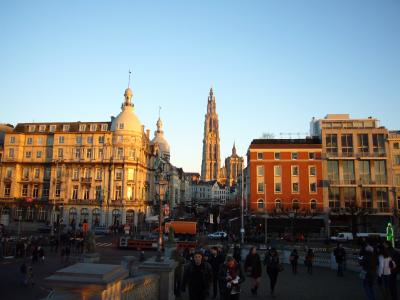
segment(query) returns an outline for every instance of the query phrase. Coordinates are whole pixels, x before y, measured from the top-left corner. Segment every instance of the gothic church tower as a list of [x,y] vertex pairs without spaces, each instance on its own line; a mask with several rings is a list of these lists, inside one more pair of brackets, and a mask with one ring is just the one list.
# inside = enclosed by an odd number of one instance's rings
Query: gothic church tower
[[205,181],[218,180],[218,178],[220,167],[220,146],[219,129],[218,116],[216,112],[216,102],[212,87],[211,87],[209,94],[207,108],[207,112],[205,116],[204,130],[203,149],[202,162],[201,175],[201,179]]

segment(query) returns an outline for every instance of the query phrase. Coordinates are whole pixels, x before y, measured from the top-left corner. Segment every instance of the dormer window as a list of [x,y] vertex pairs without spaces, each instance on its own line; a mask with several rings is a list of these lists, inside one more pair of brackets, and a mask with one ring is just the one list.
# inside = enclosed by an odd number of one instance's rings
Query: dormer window
[[86,129],[86,124],[80,124],[79,127],[79,131],[85,131]]
[[97,124],[91,124],[90,127],[90,131],[96,131],[97,129]]
[[119,129],[124,129],[124,123],[119,123],[118,126]]
[[107,131],[108,127],[108,125],[106,124],[102,124],[101,127],[102,132],[103,131]]
[[63,126],[63,130],[64,132],[68,132],[70,128],[70,125],[68,124],[64,124]]
[[28,130],[30,132],[34,132],[35,131],[35,127],[37,126],[33,125],[29,125]]
[[46,125],[40,125],[39,128],[39,132],[44,132],[46,129]]
[[56,130],[56,125],[50,125],[49,130],[51,132],[55,132]]

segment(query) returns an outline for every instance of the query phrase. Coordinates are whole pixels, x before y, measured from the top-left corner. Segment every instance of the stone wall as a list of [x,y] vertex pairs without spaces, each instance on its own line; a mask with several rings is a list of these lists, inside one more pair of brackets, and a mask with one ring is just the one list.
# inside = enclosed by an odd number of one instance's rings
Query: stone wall
[[126,279],[121,282],[121,300],[159,300],[159,275],[151,274],[146,275],[139,275],[135,277]]

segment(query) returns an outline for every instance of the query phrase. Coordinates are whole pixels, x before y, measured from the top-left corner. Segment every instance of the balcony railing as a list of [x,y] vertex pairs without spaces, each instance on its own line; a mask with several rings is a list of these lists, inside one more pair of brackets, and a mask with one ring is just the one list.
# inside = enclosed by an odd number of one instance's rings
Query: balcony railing
[[99,205],[101,202],[97,199],[69,199],[68,202],[69,204],[82,205]]

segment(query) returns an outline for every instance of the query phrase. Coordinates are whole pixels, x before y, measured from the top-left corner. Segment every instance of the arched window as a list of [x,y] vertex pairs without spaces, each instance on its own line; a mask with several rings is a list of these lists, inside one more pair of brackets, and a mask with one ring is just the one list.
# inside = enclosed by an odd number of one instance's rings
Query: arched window
[[81,217],[80,222],[84,223],[82,222],[86,221],[87,223],[89,216],[89,210],[86,208],[82,208],[81,211]]
[[257,207],[259,210],[263,210],[264,208],[264,200],[262,199],[258,199],[257,202]]
[[310,202],[310,209],[315,210],[317,207],[317,201],[314,199],[313,198]]
[[282,204],[280,199],[276,199],[275,202],[275,209],[279,210],[282,209]]
[[93,208],[92,215],[92,224],[95,226],[99,226],[100,222],[101,215],[100,214],[100,209],[96,208],[94,210]]
[[292,201],[292,207],[294,211],[295,209],[295,211],[299,209],[300,207],[300,205],[299,200],[295,199]]
[[134,220],[134,211],[132,210],[127,210],[126,215],[126,223],[129,224],[133,224]]

